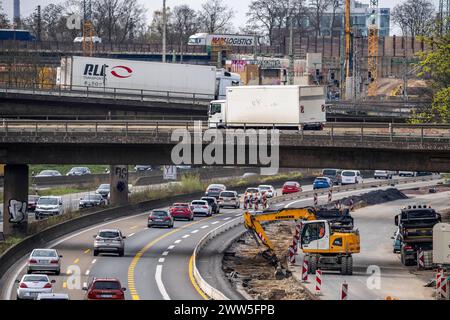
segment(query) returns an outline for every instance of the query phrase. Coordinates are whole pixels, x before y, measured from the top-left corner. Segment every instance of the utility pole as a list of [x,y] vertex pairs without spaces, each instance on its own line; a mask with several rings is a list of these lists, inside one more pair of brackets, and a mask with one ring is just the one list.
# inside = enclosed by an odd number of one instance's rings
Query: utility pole
[[289,61],[288,80],[288,84],[293,86],[294,82],[294,59],[293,38],[293,19],[292,14],[291,1],[289,1],[289,22],[290,26],[289,47]]
[[37,7],[37,41],[41,41],[41,7],[39,4]]
[[163,22],[162,47],[162,62],[165,63],[166,61],[166,32],[167,27],[166,6],[166,0],[163,0],[163,9],[162,16]]

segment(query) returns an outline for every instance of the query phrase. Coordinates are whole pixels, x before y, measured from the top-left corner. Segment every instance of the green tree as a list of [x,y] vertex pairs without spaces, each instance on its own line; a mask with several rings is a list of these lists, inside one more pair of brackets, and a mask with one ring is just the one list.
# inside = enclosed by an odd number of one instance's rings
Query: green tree
[[427,122],[438,123],[450,123],[450,31],[447,31],[446,33],[439,37],[425,39],[428,44],[433,49],[427,52],[422,53],[419,55],[420,59],[418,66],[420,70],[418,74],[419,77],[430,80],[434,91],[433,101],[430,108],[420,113],[416,114],[414,121],[416,122],[420,119]]

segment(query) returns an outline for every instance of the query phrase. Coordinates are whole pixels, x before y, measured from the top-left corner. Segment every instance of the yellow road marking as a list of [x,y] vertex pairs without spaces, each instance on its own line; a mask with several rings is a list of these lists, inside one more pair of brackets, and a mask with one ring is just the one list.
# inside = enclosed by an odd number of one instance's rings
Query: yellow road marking
[[66,289],[67,287],[67,282],[63,282],[63,288]]
[[135,281],[134,272],[137,265],[143,254],[159,241],[173,234],[191,226],[208,220],[214,217],[210,217],[202,220],[190,223],[183,226],[172,231],[166,233],[150,242],[144,247],[139,251],[135,255],[129,267],[128,272],[128,285],[132,299],[135,300],[140,300],[140,297],[135,287]]
[[131,227],[130,226],[130,230],[136,229],[138,226],[136,225]]
[[197,283],[193,275],[193,263],[194,255],[195,254],[191,255],[189,262],[189,278],[193,286],[197,292],[201,295],[203,299],[208,300],[210,299],[206,296],[206,295],[200,288]]
[[72,274],[72,270],[68,270],[66,273],[67,275],[71,275]]
[[83,252],[86,254],[90,253],[91,249],[88,249]]
[[74,264],[77,264],[79,262],[79,258],[78,258],[74,260]]

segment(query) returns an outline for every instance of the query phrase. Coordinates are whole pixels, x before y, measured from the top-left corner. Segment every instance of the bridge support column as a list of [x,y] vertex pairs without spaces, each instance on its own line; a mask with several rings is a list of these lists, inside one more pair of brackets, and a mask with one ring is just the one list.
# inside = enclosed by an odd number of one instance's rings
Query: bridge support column
[[4,188],[3,211],[3,231],[5,235],[20,234],[26,234],[27,230],[28,218],[27,208],[28,204],[28,193],[29,181],[28,172],[29,170],[28,165],[14,164],[5,165],[4,178]]
[[113,206],[121,206],[129,204],[128,191],[128,166],[118,165],[111,165],[110,168],[110,204]]

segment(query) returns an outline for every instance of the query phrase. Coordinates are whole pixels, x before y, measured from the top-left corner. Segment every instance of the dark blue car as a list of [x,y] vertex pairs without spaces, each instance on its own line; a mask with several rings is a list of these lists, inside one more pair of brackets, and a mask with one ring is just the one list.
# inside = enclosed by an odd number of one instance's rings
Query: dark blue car
[[313,189],[330,188],[332,187],[332,182],[330,178],[326,177],[317,177],[314,181],[313,185]]

